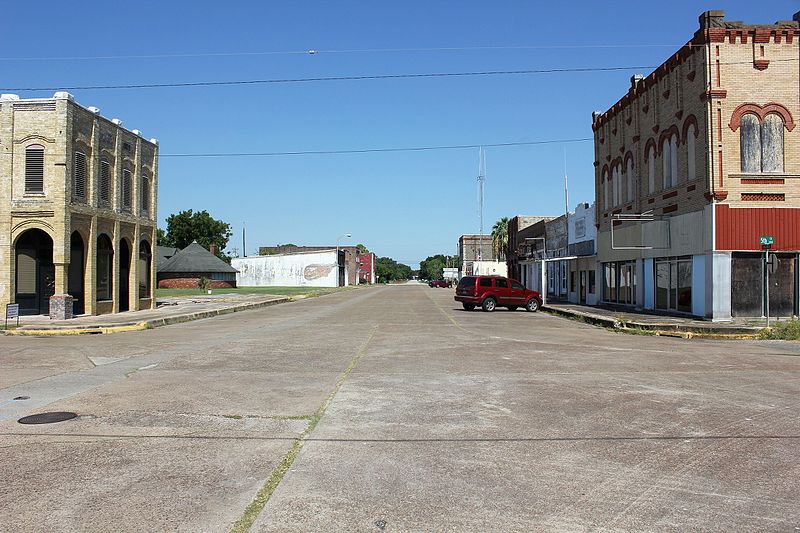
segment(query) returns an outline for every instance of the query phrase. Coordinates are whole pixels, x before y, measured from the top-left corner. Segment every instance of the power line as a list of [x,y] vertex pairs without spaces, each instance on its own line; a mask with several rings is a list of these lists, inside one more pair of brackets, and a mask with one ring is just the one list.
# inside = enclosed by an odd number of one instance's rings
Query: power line
[[[659,67],[650,65],[632,65],[630,66],[558,68],[540,69],[454,72],[367,75],[267,79],[188,82],[178,82],[143,84],[97,85],[75,86],[19,87],[8,87],[0,88],[3,91],[40,91],[139,89],[201,87],[299,83],[343,81],[384,80],[393,79],[435,78],[458,77],[475,77],[572,73],[609,72],[639,70],[652,70]],[[725,65],[746,64],[751,64],[752,60],[739,62],[720,63]],[[800,58],[771,60],[775,62],[792,61],[798,61]]]
[[482,147],[506,147],[573,143],[593,141],[593,138],[554,139],[533,141],[449,145],[443,145],[408,147],[398,147],[334,150],[309,150],[273,152],[191,153],[159,154],[160,157],[171,158],[209,158],[289,156],[302,155],[324,155],[355,154],[397,152],[411,152],[445,150],[472,149]]
[[352,81],[423,78],[462,77],[479,77],[486,76],[561,73],[596,72],[647,69],[656,68],[649,66],[627,66],[623,67],[591,67],[540,69],[460,72],[440,73],[421,73],[316,77],[243,80],[211,81],[197,82],[181,82],[141,84],[67,86],[33,87],[10,87],[0,88],[3,91],[39,91],[137,89],[197,87],[297,83],[342,81]]
[[552,49],[602,49],[676,47],[684,46],[680,44],[613,44],[557,45],[523,45],[501,46],[471,46],[396,48],[336,49],[318,49],[296,50],[222,52],[190,53],[113,55],[83,56],[7,57],[0,57],[0,61],[78,61],[101,60],[152,59],[171,59],[194,58],[272,56],[309,55],[340,54],[377,53],[443,52],[496,51],[521,50]]

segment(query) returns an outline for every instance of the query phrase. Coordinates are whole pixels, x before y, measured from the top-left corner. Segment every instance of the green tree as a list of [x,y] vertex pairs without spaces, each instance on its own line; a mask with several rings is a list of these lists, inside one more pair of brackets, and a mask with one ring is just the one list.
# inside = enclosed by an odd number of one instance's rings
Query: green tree
[[164,235],[163,245],[183,249],[194,241],[208,249],[212,244],[217,246],[217,255],[223,258],[226,257],[222,252],[225,248],[232,234],[231,226],[226,222],[214,219],[206,210],[193,213],[192,209],[168,216],[166,221],[168,226]]
[[360,243],[356,245],[356,248],[359,253],[368,253],[369,251],[367,247],[363,244]]
[[167,239],[167,236],[165,230],[161,228],[157,228],[157,245],[160,246],[169,246]]
[[386,257],[381,257],[377,259],[376,268],[376,272],[379,282],[387,282],[410,279],[412,274],[411,268],[407,265],[401,264],[390,258]]
[[495,258],[499,260],[505,259],[508,245],[508,217],[503,217],[494,224],[491,235],[492,236],[493,250]]
[[442,254],[438,254],[436,255],[427,257],[426,259],[420,262],[419,277],[423,279],[435,280],[439,280],[443,279],[443,269],[446,267],[453,267],[457,266],[458,260],[456,256],[450,256]]

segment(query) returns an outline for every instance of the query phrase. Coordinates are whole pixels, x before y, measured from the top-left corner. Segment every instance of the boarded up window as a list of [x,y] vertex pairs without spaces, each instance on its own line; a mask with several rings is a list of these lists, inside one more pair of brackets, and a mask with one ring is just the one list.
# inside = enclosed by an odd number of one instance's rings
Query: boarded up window
[[132,205],[132,200],[131,196],[132,192],[132,181],[131,172],[128,170],[123,170],[122,189],[122,205],[123,209],[130,209]]
[[44,180],[44,147],[37,145],[31,145],[26,149],[25,170],[25,193],[42,193]]
[[742,172],[753,173],[761,173],[761,136],[759,120],[755,115],[747,114],[742,117],[740,124],[741,168]]
[[18,250],[17,259],[17,287],[16,289],[18,294],[36,294],[36,250]]
[[100,198],[101,202],[108,203],[110,200],[110,193],[111,173],[110,164],[106,160],[101,160],[100,165]]
[[140,241],[139,265],[138,268],[139,277],[138,281],[139,291],[139,298],[150,298],[151,262],[151,255],[150,246],[147,241]]
[[85,199],[86,195],[87,160],[86,155],[80,152],[76,152],[75,157],[73,173],[73,196],[79,199]]
[[783,136],[784,124],[782,120],[778,115],[771,114],[766,116],[761,126],[762,168],[762,172],[783,172],[783,153],[784,141]]

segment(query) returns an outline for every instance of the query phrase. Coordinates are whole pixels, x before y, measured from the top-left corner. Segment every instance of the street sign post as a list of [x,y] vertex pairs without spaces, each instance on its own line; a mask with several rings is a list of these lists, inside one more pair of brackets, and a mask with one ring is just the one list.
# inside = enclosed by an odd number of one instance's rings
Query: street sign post
[[765,279],[764,291],[765,295],[765,304],[766,326],[768,329],[770,326],[770,316],[769,293],[770,286],[769,281],[769,276],[770,272],[775,273],[777,269],[777,259],[774,255],[770,258],[769,252],[771,247],[774,245],[774,236],[760,236],[759,241],[760,246],[764,249],[765,253],[764,273]]
[[19,303],[13,304],[7,304],[6,308],[5,325],[5,329],[7,329],[8,320],[16,318],[17,326],[19,325]]

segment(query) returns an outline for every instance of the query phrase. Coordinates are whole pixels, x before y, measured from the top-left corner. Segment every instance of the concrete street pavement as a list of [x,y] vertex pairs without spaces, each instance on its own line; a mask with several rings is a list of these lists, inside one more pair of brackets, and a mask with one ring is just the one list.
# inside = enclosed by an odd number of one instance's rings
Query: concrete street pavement
[[[0,531],[226,531],[232,528],[272,531],[795,531],[800,525],[796,480],[800,477],[800,345],[774,341],[704,341],[619,334],[537,312],[464,312],[452,301],[452,290],[414,286],[370,288],[158,329],[107,336],[0,339]],[[61,410],[78,412],[78,419],[51,425],[24,426],[15,421],[26,414]]]

